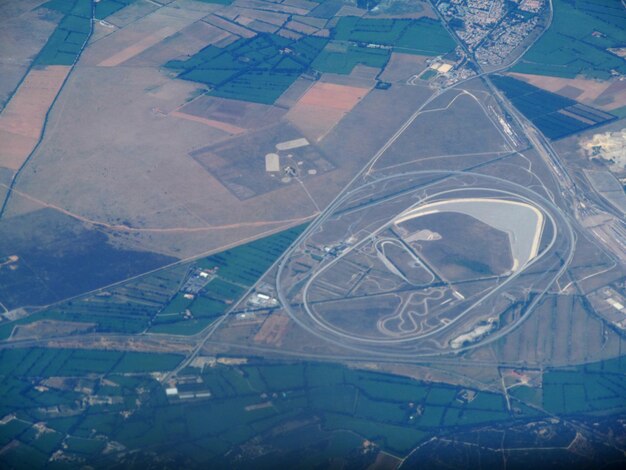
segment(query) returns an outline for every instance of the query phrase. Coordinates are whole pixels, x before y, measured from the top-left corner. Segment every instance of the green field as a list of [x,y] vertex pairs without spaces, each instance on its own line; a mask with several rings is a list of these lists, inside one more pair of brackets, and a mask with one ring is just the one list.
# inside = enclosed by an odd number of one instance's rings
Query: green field
[[[304,442],[315,443],[317,455],[323,448],[330,456],[349,453],[366,438],[397,456],[405,456],[418,445],[434,436],[454,432],[469,432],[476,427],[516,420],[521,423],[541,415],[512,398],[517,413],[509,412],[502,394],[476,390],[475,396],[469,403],[460,398],[461,387],[424,382],[382,373],[351,369],[341,365],[314,363],[271,363],[254,361],[241,366],[216,365],[202,369],[185,369],[185,381],[179,385],[179,391],[210,391],[212,397],[199,400],[166,399],[163,385],[150,376],[137,373],[170,369],[178,363],[180,356],[99,351],[17,349],[0,352],[0,412],[4,416],[12,412],[15,417],[0,425],[0,446],[12,441],[19,443],[3,454],[3,462],[22,461],[40,467],[54,451],[62,447],[67,455],[80,457],[107,467],[116,454],[102,454],[108,440],[118,442],[141,461],[147,448],[161,457],[181,458],[190,465],[229,466],[223,455],[233,447],[288,423],[316,422],[320,425],[294,429],[271,441],[271,445],[301,451]],[[624,410],[624,369],[626,362],[624,358],[576,367],[547,370],[543,382],[544,407],[557,415],[585,412],[604,413]],[[64,388],[35,389],[56,374],[73,376]],[[50,431],[41,434],[32,425],[43,420]],[[89,407],[78,408],[87,395],[94,401]],[[347,431],[361,439],[337,439]],[[58,410],[77,410],[59,416]]]
[[553,369],[545,373],[543,383],[543,407],[550,412],[557,414],[572,414],[584,412],[594,412],[621,411],[626,410],[626,357],[622,357],[612,360],[569,368]]
[[101,0],[95,4],[95,18],[99,20],[104,19],[116,12],[129,5],[135,2],[137,0]]
[[91,0],[78,0],[70,1],[53,0],[42,5],[48,8],[59,11],[65,15],[35,59],[34,65],[70,65],[74,64],[87,41],[91,32],[92,4]]
[[350,74],[354,67],[360,64],[377,68],[383,68],[389,59],[390,53],[389,49],[369,48],[360,46],[344,42],[333,41],[325,48],[313,63],[312,67],[321,72],[344,74]]
[[606,49],[614,47],[624,47],[626,39],[624,32],[624,24],[626,24],[626,11],[619,0],[553,0],[554,14],[552,23],[547,31],[512,70],[516,72],[572,78],[580,75],[591,78],[606,79],[610,77],[612,69],[622,74],[626,74],[626,62]]
[[402,19],[366,19],[347,16],[349,17],[341,17],[333,31],[333,39],[337,40],[368,44],[375,44],[393,47],[394,51],[426,55],[441,55],[452,51],[455,47],[455,43],[440,22],[427,18],[421,18],[416,20]]
[[435,70],[431,69],[427,69],[427,70],[423,72],[420,76],[420,79],[425,81],[429,80],[437,75],[437,73]]
[[351,73],[354,67],[359,64],[382,69],[386,66],[392,51],[428,55],[438,55],[445,54],[453,50],[455,45],[453,40],[439,22],[426,18],[416,20],[402,19],[368,19],[349,16],[341,17],[332,31],[333,39],[313,62],[312,67],[320,72],[347,74]]
[[[199,260],[192,264],[192,269],[216,270],[216,275],[200,292],[193,300],[185,299],[181,293],[177,293],[153,319],[149,332],[187,335],[198,333],[214,319],[222,315],[257,281],[305,229],[305,224]],[[193,317],[193,321],[185,319],[182,314],[188,309]]]
[[167,63],[166,67],[177,70],[180,78],[202,83],[211,87],[210,94],[221,97],[271,104],[302,74],[311,68],[321,72],[349,74],[358,63],[380,69],[386,65],[391,51],[428,55],[446,54],[454,49],[455,43],[439,22],[428,18],[414,20],[402,19],[365,19],[350,16],[341,18],[332,29],[332,41],[327,45],[329,40],[311,35],[295,41],[273,34],[261,34],[249,39],[241,39],[223,49],[210,45],[185,61],[175,60]]
[[169,370],[174,368],[181,361],[182,357],[176,354],[160,354],[103,350],[61,349],[54,349],[32,348],[22,349],[21,348],[0,350],[0,376],[31,377],[74,376],[80,376],[92,373],[96,374],[138,372],[148,372]]
[[293,242],[305,229],[306,224],[287,230],[208,257],[197,261],[197,265],[204,269],[217,268],[218,277],[236,285],[250,286],[255,283],[258,279]]
[[315,37],[306,37],[296,41],[272,34],[261,34],[249,39],[240,39],[222,49],[214,46],[208,46],[185,61],[170,61],[165,66],[179,71],[179,78],[202,83],[211,87],[210,93],[215,96],[271,104],[303,73],[308,69],[310,65],[327,43],[326,39]]
[[619,118],[626,118],[626,106],[622,106],[622,107],[612,110],[611,109],[611,113]]

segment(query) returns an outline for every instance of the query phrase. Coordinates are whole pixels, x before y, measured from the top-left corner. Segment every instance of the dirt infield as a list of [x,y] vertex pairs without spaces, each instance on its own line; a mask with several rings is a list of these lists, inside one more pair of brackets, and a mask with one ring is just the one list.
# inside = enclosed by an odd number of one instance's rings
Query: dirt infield
[[0,115],[0,140],[2,144],[0,151],[0,165],[17,171],[34,148],[40,136],[46,115],[70,70],[70,66],[49,66],[43,69],[32,69],[26,77],[3,111]]
[[288,119],[309,137],[316,141],[321,140],[348,112],[352,110],[365,95],[369,92],[368,88],[340,85],[332,83],[317,82],[306,92],[287,114]]
[[626,82],[597,81],[586,79],[571,79],[538,75],[515,73],[510,73],[509,75],[543,89],[552,92],[574,99],[585,104],[595,106],[607,111],[621,107],[626,105]]

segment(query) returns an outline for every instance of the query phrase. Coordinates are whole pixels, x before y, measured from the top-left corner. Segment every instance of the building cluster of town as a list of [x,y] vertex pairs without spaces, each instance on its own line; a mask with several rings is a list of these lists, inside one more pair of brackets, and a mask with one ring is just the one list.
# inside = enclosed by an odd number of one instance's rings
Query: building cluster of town
[[507,2],[500,0],[450,0],[439,3],[437,7],[446,20],[468,47],[470,51],[475,52],[477,60],[482,64],[489,65],[498,65],[504,63],[514,49],[522,45],[539,23],[540,16],[546,4],[546,0],[512,0]]
[[537,15],[527,18],[519,13],[513,13],[493,30],[475,51],[475,57],[480,64],[489,65],[499,65],[505,63],[507,59],[514,50],[524,43],[524,41],[538,25],[540,19]]

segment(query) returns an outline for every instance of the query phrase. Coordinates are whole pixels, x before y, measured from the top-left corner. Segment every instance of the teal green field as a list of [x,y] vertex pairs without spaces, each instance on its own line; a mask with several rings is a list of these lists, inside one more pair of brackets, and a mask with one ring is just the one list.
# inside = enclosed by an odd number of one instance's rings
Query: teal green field
[[[110,463],[117,453],[103,453],[109,442],[116,442],[144,457],[146,450],[188,461],[189,465],[220,464],[226,452],[256,436],[262,435],[289,423],[318,423],[301,431],[318,443],[347,432],[356,437],[344,449],[338,441],[332,445],[348,453],[366,439],[388,452],[401,457],[432,437],[471,430],[477,426],[497,426],[540,419],[544,416],[541,407],[527,406],[512,395],[510,410],[502,394],[474,389],[472,399],[463,399],[465,388],[419,381],[389,374],[352,369],[341,365],[308,362],[290,363],[254,361],[238,366],[218,365],[184,369],[178,386],[180,397],[166,398],[163,385],[145,373],[172,370],[182,357],[172,354],[127,353],[97,350],[41,349],[13,349],[0,352],[0,388],[3,398],[0,411],[14,413],[13,417],[0,424],[0,443],[17,442],[2,458],[13,461],[24,458],[35,466],[45,462],[50,454],[60,449],[68,456],[77,455]],[[547,370],[543,382],[543,408],[553,416],[578,416],[582,413],[602,414],[624,410],[624,370],[626,359],[622,358],[576,367]],[[205,393],[204,399],[184,399],[183,393]],[[45,421],[48,433],[36,433],[33,425]],[[303,444],[286,438],[281,443],[300,450]],[[84,407],[85,394],[89,394],[91,405]]]
[[511,70],[515,72],[570,78],[581,76],[590,78],[605,79],[609,78],[613,70],[621,74],[626,74],[626,62],[607,49],[615,47],[624,47],[626,40],[624,29],[626,22],[626,11],[619,0],[553,0],[554,12],[553,22],[547,31]]
[[69,1],[53,0],[43,5],[48,8],[59,11],[65,15],[61,20],[59,24],[35,59],[34,64],[42,66],[47,65],[72,65],[78,58],[91,33],[92,9],[92,0],[79,0]]

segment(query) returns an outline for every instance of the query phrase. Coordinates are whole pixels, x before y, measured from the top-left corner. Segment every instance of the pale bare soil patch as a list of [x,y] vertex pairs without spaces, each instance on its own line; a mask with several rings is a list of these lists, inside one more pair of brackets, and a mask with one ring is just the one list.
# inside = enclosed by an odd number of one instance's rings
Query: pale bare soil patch
[[47,113],[65,80],[71,68],[67,66],[49,66],[43,69],[32,69],[22,83],[0,115],[0,140],[2,144],[0,151],[0,166],[15,170],[19,169],[38,142]]
[[318,82],[307,91],[287,114],[287,118],[307,135],[318,141],[331,131],[347,113],[351,111],[367,94],[370,89],[366,88],[342,85],[331,83]]
[[125,48],[99,63],[98,65],[108,67],[117,66],[160,42],[167,37],[177,32],[177,29],[173,27],[165,27],[152,34],[145,36],[134,44]]
[[176,117],[204,124],[208,126],[228,133],[232,135],[236,135],[245,132],[245,129],[220,121],[211,119],[204,118],[178,111],[174,111],[169,115]]
[[384,81],[393,83],[400,82],[404,82],[413,76],[422,72],[426,67],[426,60],[429,57],[420,55],[397,53],[392,53],[390,60],[380,78]]
[[97,65],[111,67],[120,65],[159,43],[164,39],[173,35],[201,19],[214,9],[214,5],[194,2],[194,8],[178,8],[179,1],[157,9],[102,38],[91,42],[84,52],[81,58],[81,63],[88,65]]
[[40,0],[22,0],[18,1],[0,1],[0,110],[2,109],[19,84],[37,54],[46,42],[62,15],[44,8],[36,8],[44,2]]
[[528,74],[514,73],[509,73],[515,78],[522,80],[542,89],[565,96],[591,106],[595,106],[601,109],[609,111],[626,105],[626,82],[599,81],[580,78],[572,79]]

